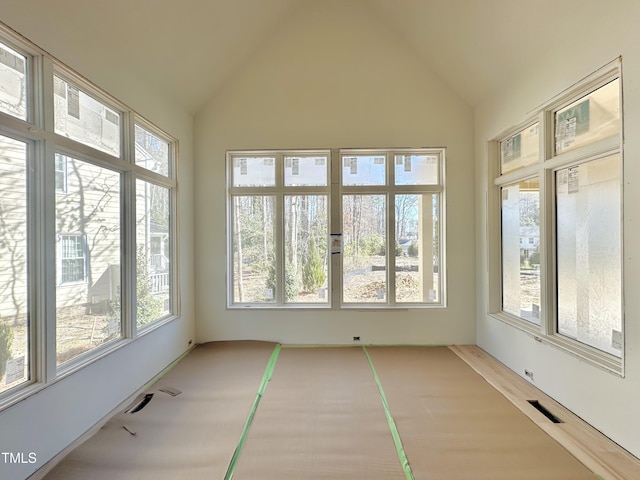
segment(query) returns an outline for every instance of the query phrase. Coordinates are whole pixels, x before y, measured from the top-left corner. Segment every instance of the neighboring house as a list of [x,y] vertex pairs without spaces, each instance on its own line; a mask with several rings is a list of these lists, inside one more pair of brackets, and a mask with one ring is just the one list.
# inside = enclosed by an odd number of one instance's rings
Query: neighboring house
[[537,226],[520,226],[520,254],[522,259],[529,259],[535,251],[539,251],[540,239],[540,228]]

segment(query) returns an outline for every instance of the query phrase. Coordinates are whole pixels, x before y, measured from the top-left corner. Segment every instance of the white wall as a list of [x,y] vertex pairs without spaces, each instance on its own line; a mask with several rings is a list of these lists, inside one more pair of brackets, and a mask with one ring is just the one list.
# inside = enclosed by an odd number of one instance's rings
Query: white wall
[[[2,20],[28,38],[37,39],[38,45],[60,59],[68,51],[78,52],[70,66],[179,140],[180,149],[179,168],[179,250],[181,302],[182,312],[181,317],[159,328],[30,397],[0,412],[0,452],[35,452],[37,460],[34,464],[7,464],[0,459],[0,479],[19,479],[27,477],[95,424],[165,367],[187,350],[189,340],[195,340],[194,311],[193,210],[193,118],[161,92],[155,91],[153,86],[134,81],[111,66],[101,64],[95,52],[81,50],[82,43],[73,38],[67,39],[74,44],[73,48],[62,39],[49,38],[43,24],[56,24],[55,19],[35,17],[19,11],[14,18],[3,14]],[[62,10],[59,15],[68,15]]]
[[[292,343],[331,344],[350,343],[354,335],[360,335],[363,343],[401,343],[430,344],[475,343],[474,311],[473,164],[472,111],[442,83],[376,17],[352,2],[325,0],[304,5],[242,68],[196,117],[196,259],[197,338],[199,342],[223,339],[259,339]],[[449,308],[389,312],[325,311],[239,311],[225,309],[225,151],[229,149],[274,149],[362,147],[417,147],[421,146],[447,146],[447,231]]]
[[[640,410],[637,405],[640,394],[640,325],[637,321],[640,314],[640,298],[637,293],[640,283],[640,266],[636,252],[640,226],[637,219],[640,214],[640,161],[640,137],[636,134],[640,129],[640,53],[637,25],[640,18],[640,3],[634,0],[626,0],[613,3],[602,2],[602,11],[595,12],[576,8],[576,22],[564,31],[544,33],[558,36],[557,50],[540,52],[540,57],[531,60],[530,68],[493,98],[486,101],[475,112],[476,199],[477,293],[477,343],[522,376],[525,368],[534,372],[535,385],[540,388],[637,456],[640,456]],[[506,129],[526,119],[527,114],[601,66],[619,56],[623,57],[624,130],[624,284],[626,335],[625,378],[608,373],[547,344],[538,342],[530,336],[487,315],[487,247],[486,232],[487,212],[486,205],[488,156],[487,142]]]

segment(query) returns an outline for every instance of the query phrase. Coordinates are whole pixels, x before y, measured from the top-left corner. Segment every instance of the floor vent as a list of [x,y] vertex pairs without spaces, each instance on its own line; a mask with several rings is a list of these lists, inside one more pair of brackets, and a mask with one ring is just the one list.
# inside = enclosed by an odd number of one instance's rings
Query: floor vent
[[546,417],[551,421],[554,423],[563,423],[563,421],[552,413],[546,408],[542,405],[536,400],[528,400],[529,405],[530,404]]
[[143,409],[151,400],[154,395],[153,393],[148,393],[150,394],[146,394],[140,403],[138,403],[135,407],[128,411],[132,414],[137,412]]

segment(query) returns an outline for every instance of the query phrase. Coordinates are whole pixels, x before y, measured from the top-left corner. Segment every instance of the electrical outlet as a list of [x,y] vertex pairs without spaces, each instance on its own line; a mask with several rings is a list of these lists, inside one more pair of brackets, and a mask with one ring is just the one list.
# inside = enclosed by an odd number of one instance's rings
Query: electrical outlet
[[524,372],[526,377],[533,381],[534,377],[533,372],[527,369],[525,369]]
[[359,342],[360,340],[360,336],[354,336],[353,339],[354,342]]

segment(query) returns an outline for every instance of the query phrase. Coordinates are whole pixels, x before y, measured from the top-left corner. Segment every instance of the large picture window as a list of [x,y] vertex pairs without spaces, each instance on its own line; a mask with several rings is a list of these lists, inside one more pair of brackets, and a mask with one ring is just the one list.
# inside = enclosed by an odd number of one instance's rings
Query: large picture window
[[[336,151],[333,155],[328,151],[228,152],[229,284],[228,301],[229,307],[350,307],[365,306],[385,307],[444,306],[443,255],[442,245],[444,184],[444,149],[413,149],[409,150]],[[330,171],[338,171],[340,182],[332,185]],[[340,284],[340,292],[333,291]]]
[[500,259],[500,266],[492,262],[491,285],[491,313],[516,326],[532,332],[538,337],[615,372],[621,373],[624,342],[622,283],[622,134],[620,64],[616,61],[595,73],[541,110],[537,118],[524,127],[516,127],[512,133],[496,140],[496,175],[493,180],[494,208],[500,208],[499,225],[494,225],[493,232],[499,232],[499,241],[490,246],[501,250],[491,257]]

